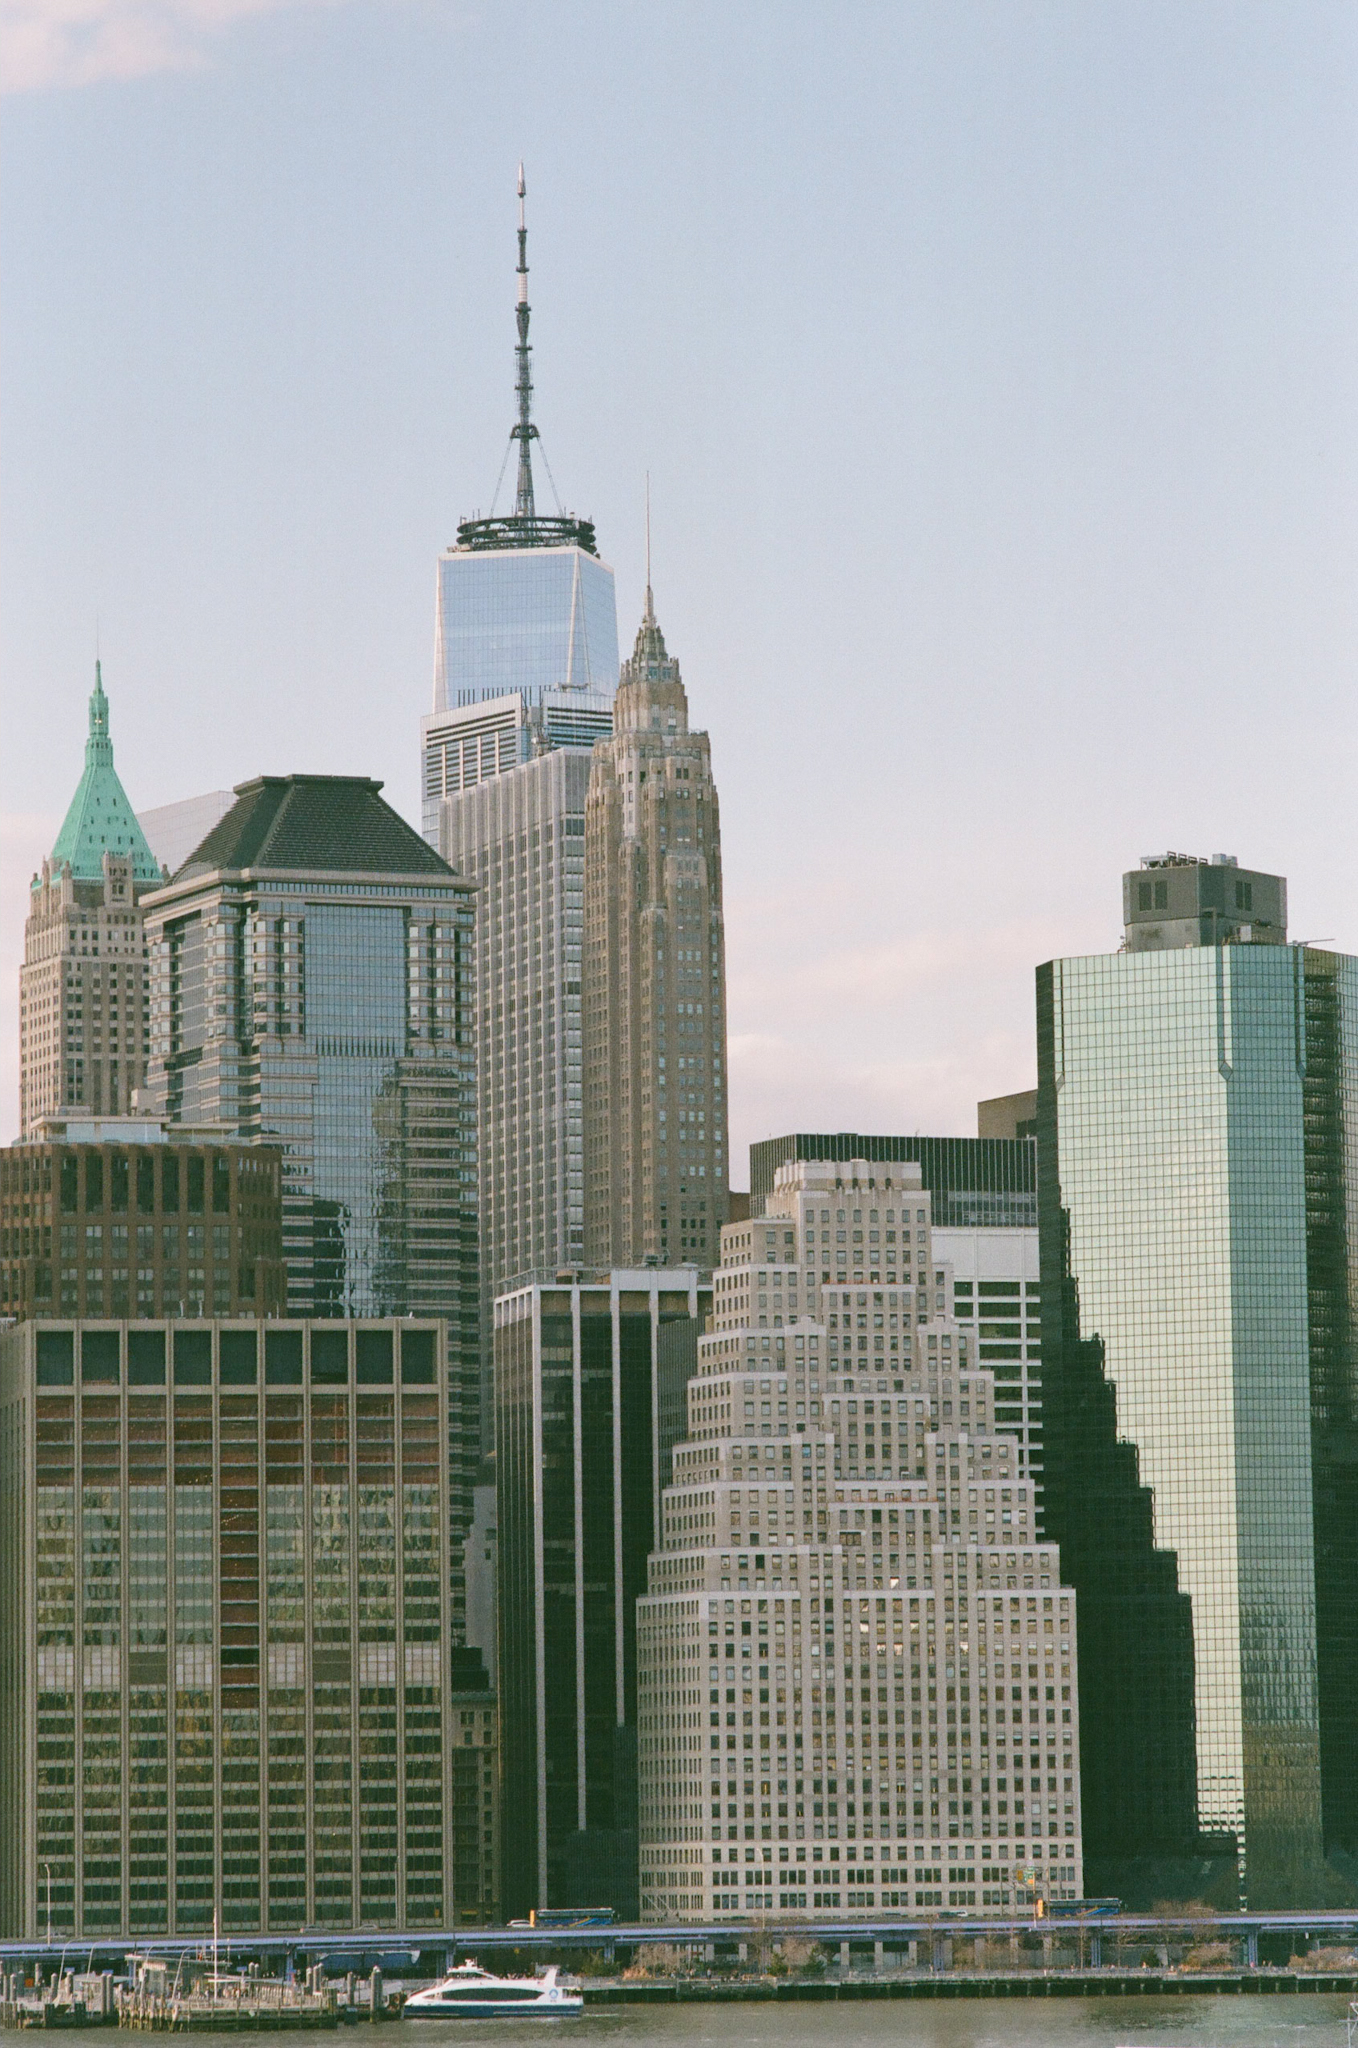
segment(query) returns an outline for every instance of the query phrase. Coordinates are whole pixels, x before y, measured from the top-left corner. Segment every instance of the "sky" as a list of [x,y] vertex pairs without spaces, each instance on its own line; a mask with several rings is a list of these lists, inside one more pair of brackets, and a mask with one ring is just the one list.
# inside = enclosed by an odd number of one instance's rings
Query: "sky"
[[644,475],[651,473],[656,608],[711,746],[722,807],[735,1181],[749,1141],[789,1130],[973,1133],[977,1099],[1034,1083],[1033,966],[1118,944],[1121,873],[1150,852],[1226,853],[1289,877],[1292,935],[1358,952],[1358,900],[1351,886],[1358,513],[1358,13],[1350,4],[985,0],[807,5],[403,0],[0,0],[0,763],[0,1139],[17,1128],[18,969],[28,885],[77,784],[97,648],[123,784],[141,809],[270,772],[366,772],[418,819],[418,720],[432,704],[434,565],[461,515],[489,507],[512,419],[515,169],[527,165],[536,414],[563,503],[595,521],[629,648],[642,606]]

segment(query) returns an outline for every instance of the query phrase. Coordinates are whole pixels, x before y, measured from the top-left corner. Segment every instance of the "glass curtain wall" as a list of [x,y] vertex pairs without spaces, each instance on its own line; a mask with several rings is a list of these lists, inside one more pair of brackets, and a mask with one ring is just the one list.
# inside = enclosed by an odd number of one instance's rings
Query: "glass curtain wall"
[[[1050,1298],[1064,1294],[1067,1328],[1051,1327],[1062,1349],[1097,1340],[1121,1438],[1134,1446],[1153,1503],[1154,1543],[1173,1553],[1193,1611],[1198,1825],[1237,1844],[1242,1882],[1252,1905],[1301,1903],[1319,1868],[1320,1820],[1302,1098],[1304,1027],[1300,950],[1242,945],[1094,957],[1053,963],[1040,980],[1040,1143],[1045,1123],[1048,1200],[1043,1217],[1044,1354]],[[1048,1432],[1048,1495],[1059,1497],[1058,1438]],[[1053,1382],[1049,1414],[1063,1397]]]

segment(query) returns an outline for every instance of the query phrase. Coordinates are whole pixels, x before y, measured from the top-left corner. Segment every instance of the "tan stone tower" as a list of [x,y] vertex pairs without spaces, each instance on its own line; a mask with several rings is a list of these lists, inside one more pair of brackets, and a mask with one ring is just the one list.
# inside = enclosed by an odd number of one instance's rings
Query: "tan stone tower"
[[707,734],[689,732],[687,701],[677,662],[667,654],[648,586],[645,615],[615,698],[613,736],[595,743],[586,812],[585,859],[585,1250],[591,1266],[715,1262],[728,1207],[724,953],[719,816]]
[[20,1132],[32,1136],[39,1118],[81,1108],[101,1115],[126,1113],[145,1073],[147,1008],[144,943],[139,898],[163,877],[116,773],[109,730],[109,708],[97,662],[84,771],[52,852],[33,879],[21,977]]

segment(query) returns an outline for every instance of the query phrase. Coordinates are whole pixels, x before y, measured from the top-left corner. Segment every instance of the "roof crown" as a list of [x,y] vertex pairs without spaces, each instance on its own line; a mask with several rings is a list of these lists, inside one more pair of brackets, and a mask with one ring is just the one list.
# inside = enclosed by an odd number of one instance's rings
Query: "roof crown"
[[259,777],[235,787],[236,801],[178,871],[175,880],[187,879],[216,870],[250,870],[448,876],[454,871],[380,795],[382,782],[365,777],[296,774]]
[[102,684],[101,664],[96,660],[95,684],[89,700],[89,722],[84,771],[50,856],[54,872],[69,864],[73,880],[102,881],[105,851],[131,860],[134,883],[151,884],[161,880],[161,871],[116,773],[109,729],[109,703]]

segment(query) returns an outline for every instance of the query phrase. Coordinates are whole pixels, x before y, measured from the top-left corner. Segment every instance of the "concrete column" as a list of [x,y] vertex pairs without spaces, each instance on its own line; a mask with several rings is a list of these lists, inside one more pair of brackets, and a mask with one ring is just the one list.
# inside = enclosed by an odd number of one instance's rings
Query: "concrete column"
[[1245,1957],[1246,1967],[1253,1969],[1258,1968],[1258,1928],[1252,1928],[1247,1931],[1245,1942]]
[[1100,1930],[1094,1928],[1090,1935],[1090,1960],[1092,1968],[1099,1969],[1102,1965],[1102,1939]]

